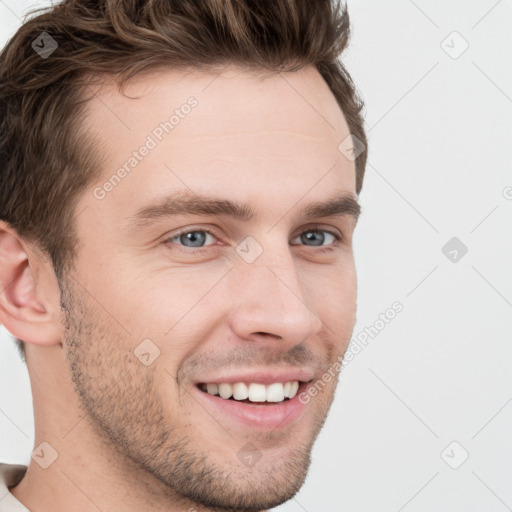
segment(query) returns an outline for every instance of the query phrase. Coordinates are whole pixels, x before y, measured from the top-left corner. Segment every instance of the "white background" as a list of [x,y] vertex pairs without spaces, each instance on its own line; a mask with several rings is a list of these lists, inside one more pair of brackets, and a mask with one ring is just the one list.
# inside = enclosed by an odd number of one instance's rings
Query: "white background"
[[[283,512],[332,510],[361,511],[429,511],[500,512],[512,509],[512,381],[510,369],[512,358],[512,199],[512,128],[512,0],[395,0],[349,0],[353,34],[351,46],[344,59],[366,103],[369,161],[361,199],[363,213],[356,231],[355,250],[359,280],[358,319],[354,336],[370,326],[397,300],[405,308],[345,367],[331,413],[313,452],[313,463],[306,484],[296,498],[276,510]],[[3,330],[0,339],[0,460],[28,464],[33,442],[33,419],[28,374]],[[17,29],[22,15],[34,1],[2,0],[0,34],[3,42]],[[440,250],[454,236],[468,247],[468,253],[454,263]],[[467,452],[470,456],[457,470],[449,467],[458,465]]]

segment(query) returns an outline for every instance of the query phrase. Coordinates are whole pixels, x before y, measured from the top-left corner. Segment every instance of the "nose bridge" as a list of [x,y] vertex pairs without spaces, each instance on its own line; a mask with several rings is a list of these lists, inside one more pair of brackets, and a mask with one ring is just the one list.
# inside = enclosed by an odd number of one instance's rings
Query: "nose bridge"
[[276,241],[272,246],[269,242],[259,257],[250,264],[243,261],[238,262],[234,277],[237,281],[238,294],[237,305],[234,310],[231,319],[232,328],[242,337],[247,339],[257,334],[268,334],[293,343],[299,343],[317,332],[321,326],[321,321],[312,308],[307,302],[308,298],[301,285],[300,278],[292,255],[287,245],[279,247]]

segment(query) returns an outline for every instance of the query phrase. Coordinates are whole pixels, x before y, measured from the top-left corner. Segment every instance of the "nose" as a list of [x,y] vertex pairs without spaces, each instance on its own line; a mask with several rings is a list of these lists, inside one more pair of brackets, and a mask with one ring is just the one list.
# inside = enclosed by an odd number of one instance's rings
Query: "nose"
[[232,330],[241,338],[248,340],[278,340],[282,343],[292,346],[300,343],[319,332],[322,326],[322,321],[308,302],[308,294],[301,282],[293,257],[287,247],[277,253],[270,254],[271,250],[265,250],[257,260],[250,264],[240,261],[231,277],[236,283],[235,305],[229,313],[229,323]]

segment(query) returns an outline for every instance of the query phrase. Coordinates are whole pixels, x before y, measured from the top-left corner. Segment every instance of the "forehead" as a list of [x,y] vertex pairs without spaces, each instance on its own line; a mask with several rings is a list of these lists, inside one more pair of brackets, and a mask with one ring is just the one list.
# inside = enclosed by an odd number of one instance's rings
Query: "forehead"
[[185,188],[192,192],[236,196],[242,201],[265,192],[270,201],[273,192],[281,196],[285,190],[292,196],[302,195],[311,187],[322,196],[334,187],[355,192],[355,165],[340,153],[338,146],[349,134],[347,123],[333,95],[317,70],[309,67],[294,73],[260,74],[232,67],[217,73],[196,71],[161,70],[140,77],[129,84],[123,96],[114,84],[105,84],[87,106],[86,130],[93,134],[103,158],[101,177],[90,189],[112,182],[99,208],[123,209],[128,202],[135,208],[142,201],[162,193]]
[[[221,133],[233,126],[247,126],[249,122],[255,123],[254,130],[268,127],[269,120],[276,129],[289,128],[291,122],[300,121],[296,128],[297,132],[305,128],[304,123],[334,131],[347,129],[344,117],[331,91],[317,70],[311,66],[295,72],[272,73],[265,70],[249,70],[231,65],[216,72],[184,69],[159,69],[132,79],[125,88],[125,95],[121,94],[113,81],[107,81],[94,91],[94,99],[88,102],[87,109],[92,116],[93,127],[102,131],[115,127],[124,132],[130,132],[141,127],[150,128],[146,123],[171,113],[182,105],[192,96],[198,99],[203,122],[214,115],[214,124],[206,124],[200,132]],[[195,125],[195,130],[202,127]]]

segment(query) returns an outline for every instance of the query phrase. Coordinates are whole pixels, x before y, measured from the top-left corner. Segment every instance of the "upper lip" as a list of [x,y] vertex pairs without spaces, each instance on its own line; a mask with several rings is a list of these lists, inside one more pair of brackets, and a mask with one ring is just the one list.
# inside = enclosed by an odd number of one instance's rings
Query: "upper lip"
[[268,385],[274,383],[281,383],[291,381],[297,381],[308,382],[312,380],[314,376],[313,372],[307,369],[283,370],[269,371],[268,370],[246,372],[238,371],[237,373],[223,374],[216,376],[207,377],[196,381],[196,384],[213,383],[235,383],[239,382],[254,383],[260,383]]

